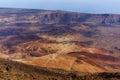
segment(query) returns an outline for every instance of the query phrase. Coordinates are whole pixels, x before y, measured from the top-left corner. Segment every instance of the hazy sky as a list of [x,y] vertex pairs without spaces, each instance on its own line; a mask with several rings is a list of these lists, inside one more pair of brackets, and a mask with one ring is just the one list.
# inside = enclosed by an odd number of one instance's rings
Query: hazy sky
[[72,11],[76,12],[91,13],[119,13],[120,15],[120,0],[0,0],[0,7],[8,7],[23,8],[29,8],[40,9],[55,10],[61,10]]

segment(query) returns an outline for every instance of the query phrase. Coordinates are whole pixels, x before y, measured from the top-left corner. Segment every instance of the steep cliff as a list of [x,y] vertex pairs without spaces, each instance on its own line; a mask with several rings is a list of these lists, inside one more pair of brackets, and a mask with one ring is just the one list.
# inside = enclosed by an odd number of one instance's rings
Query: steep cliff
[[[54,11],[42,10],[26,9],[8,9],[10,8],[6,9],[4,8],[2,9],[1,7],[0,12],[0,22],[2,26],[4,24],[7,25],[15,24],[20,26],[24,25],[39,24],[63,24],[78,23],[82,23],[95,24],[99,25],[106,24],[110,25],[111,24],[120,24],[119,21],[120,23],[120,15],[108,14],[92,14],[80,13],[74,12],[58,11]],[[5,14],[6,13],[8,14]]]

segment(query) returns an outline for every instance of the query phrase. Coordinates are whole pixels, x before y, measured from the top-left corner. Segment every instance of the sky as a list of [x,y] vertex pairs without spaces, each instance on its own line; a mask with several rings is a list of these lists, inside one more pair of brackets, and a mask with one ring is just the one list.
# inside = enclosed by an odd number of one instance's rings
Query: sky
[[39,9],[54,10],[58,10],[71,11],[75,12],[90,13],[107,13],[120,14],[120,0],[0,0],[0,7],[15,8],[24,8]]

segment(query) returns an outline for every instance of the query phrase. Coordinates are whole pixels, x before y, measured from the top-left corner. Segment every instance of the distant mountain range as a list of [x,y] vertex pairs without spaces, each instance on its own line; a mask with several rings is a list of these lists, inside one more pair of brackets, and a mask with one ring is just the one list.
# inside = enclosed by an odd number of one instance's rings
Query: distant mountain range
[[16,24],[21,25],[34,24],[32,23],[37,24],[65,24],[76,23],[74,24],[78,23],[82,23],[93,24],[99,25],[114,24],[120,24],[120,15],[116,14],[88,14],[84,13],[70,12],[56,10],[56,11],[45,10],[25,9],[18,9],[4,8],[0,8],[1,25],[2,24]]

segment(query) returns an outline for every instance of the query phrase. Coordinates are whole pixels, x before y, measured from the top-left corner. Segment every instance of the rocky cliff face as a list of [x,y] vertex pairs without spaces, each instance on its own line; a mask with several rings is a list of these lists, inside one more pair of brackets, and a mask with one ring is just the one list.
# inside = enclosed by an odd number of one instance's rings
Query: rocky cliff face
[[[120,20],[120,15],[108,14],[93,14],[77,13],[73,12],[57,11],[53,11],[39,10],[35,10],[29,9],[31,10],[25,9],[0,9],[0,21],[1,25],[5,24],[8,25],[12,24],[21,25],[36,24],[62,24],[60,23],[64,24],[77,23],[82,23],[80,22],[84,23],[97,24],[99,25],[104,24],[119,24]],[[6,13],[8,14],[5,14]]]

